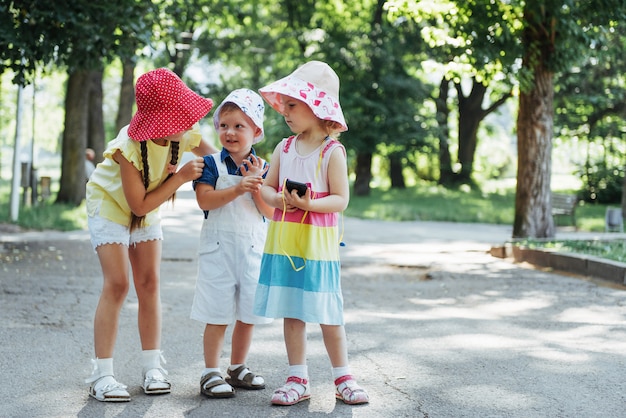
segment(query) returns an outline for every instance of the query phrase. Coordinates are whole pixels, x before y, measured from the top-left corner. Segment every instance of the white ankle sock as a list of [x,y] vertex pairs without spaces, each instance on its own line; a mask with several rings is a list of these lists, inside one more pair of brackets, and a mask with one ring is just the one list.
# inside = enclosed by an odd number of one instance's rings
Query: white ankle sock
[[[211,392],[218,393],[228,393],[233,391],[232,387],[227,383],[216,386],[211,389]],[[220,368],[205,368],[202,374],[202,377],[206,376],[207,374],[212,372],[216,372],[221,374]],[[205,385],[221,378],[218,376],[213,376],[205,384]]]
[[341,366],[343,367],[338,367],[332,368],[333,379],[336,379],[343,376],[352,374],[349,366]]
[[209,373],[212,372],[217,372],[221,374],[221,372],[219,368],[205,368],[201,376],[203,377]]
[[[255,376],[252,380],[251,384],[256,385],[261,385],[265,383],[265,379],[260,376]],[[242,380],[245,376],[251,370],[247,367],[246,367],[238,374],[240,375],[236,376],[239,380]],[[229,371],[233,371],[237,369],[237,368],[242,366],[245,364],[233,364],[228,367]]]
[[288,376],[294,376],[298,377],[302,379],[307,379],[308,381],[308,367],[305,363],[305,365],[290,365],[289,368],[288,372]]
[[157,349],[151,350],[143,350],[141,354],[141,362],[144,372],[146,372],[149,370],[157,368],[161,368],[161,350]]
[[105,376],[109,375],[112,376],[114,375],[113,370],[113,358],[104,358],[106,359],[97,358],[96,360],[97,372],[99,376]]
[[107,376],[111,376],[113,379],[113,358],[107,358],[103,359],[97,358],[94,360],[92,359],[93,368],[91,376],[84,380],[87,383],[92,383],[98,380],[102,377]]

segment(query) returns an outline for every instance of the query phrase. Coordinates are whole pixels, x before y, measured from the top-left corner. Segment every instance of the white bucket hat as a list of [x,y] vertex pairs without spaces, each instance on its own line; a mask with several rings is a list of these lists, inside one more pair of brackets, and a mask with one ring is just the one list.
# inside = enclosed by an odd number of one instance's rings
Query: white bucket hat
[[348,130],[339,101],[339,78],[328,64],[318,61],[311,61],[302,65],[291,74],[258,90],[264,98],[276,111],[283,114],[283,106],[279,96],[285,95],[305,102],[317,117],[323,120],[331,120],[341,125],[340,132]]
[[264,129],[263,125],[264,111],[265,106],[263,100],[259,94],[249,89],[243,88],[232,91],[221,103],[215,111],[213,118],[215,129],[217,130],[219,126],[219,115],[222,108],[225,103],[232,103],[238,106],[244,114],[246,114],[261,131],[260,135],[256,136],[254,139],[253,144],[260,142],[264,137]]

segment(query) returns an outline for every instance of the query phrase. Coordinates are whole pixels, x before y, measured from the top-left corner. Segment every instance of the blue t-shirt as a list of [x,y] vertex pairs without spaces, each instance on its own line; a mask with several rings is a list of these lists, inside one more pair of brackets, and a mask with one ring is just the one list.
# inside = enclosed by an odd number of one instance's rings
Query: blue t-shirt
[[[208,184],[215,188],[219,174],[215,160],[211,155],[204,156],[204,163],[205,163],[202,174],[199,178],[193,181],[193,188],[195,191],[197,183]],[[224,148],[223,148],[220,154],[220,158],[223,163],[225,163],[229,175],[243,176],[242,175],[240,167],[236,165],[229,152]],[[250,154],[256,156],[255,148],[251,148]],[[208,211],[204,211],[205,219],[208,215]],[[263,168],[267,167],[267,162],[264,162]],[[263,176],[264,179],[267,173],[266,170]]]

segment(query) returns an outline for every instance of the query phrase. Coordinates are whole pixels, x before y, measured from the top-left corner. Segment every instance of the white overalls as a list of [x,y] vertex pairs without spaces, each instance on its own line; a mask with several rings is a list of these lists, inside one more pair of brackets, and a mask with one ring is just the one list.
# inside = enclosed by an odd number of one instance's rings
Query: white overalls
[[[254,301],[267,229],[268,222],[257,209],[250,193],[245,193],[222,207],[209,211],[208,216],[203,222],[200,236],[198,264],[198,274],[195,293],[191,313],[191,319],[214,325],[227,325],[239,320],[248,324],[268,324],[272,319],[253,315]],[[218,169],[218,177],[215,189],[219,190],[231,187],[241,181],[242,177],[228,174],[226,164],[221,161],[220,152],[212,155]]]

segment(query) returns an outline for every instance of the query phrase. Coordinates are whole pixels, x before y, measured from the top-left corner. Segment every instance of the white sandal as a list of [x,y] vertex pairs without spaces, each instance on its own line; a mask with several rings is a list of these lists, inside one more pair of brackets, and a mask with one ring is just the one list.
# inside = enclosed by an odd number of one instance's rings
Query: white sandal
[[111,375],[98,377],[96,380],[94,380],[89,390],[89,395],[99,401],[104,402],[127,402],[131,400],[130,395],[127,390],[127,386],[120,383]]
[[[271,403],[275,405],[290,406],[310,398],[310,390],[308,380],[294,376],[291,376],[287,378],[285,385],[275,391],[271,399]],[[301,394],[301,388],[305,389]]]
[[171,384],[166,377],[167,371],[161,368],[155,368],[149,370],[144,373],[144,381],[142,386],[145,394],[151,395],[154,394],[166,394],[171,392]]
[[335,379],[336,390],[335,397],[340,400],[349,405],[355,405],[367,403],[369,402],[369,397],[366,391],[358,385],[356,381],[352,375],[346,375]]

